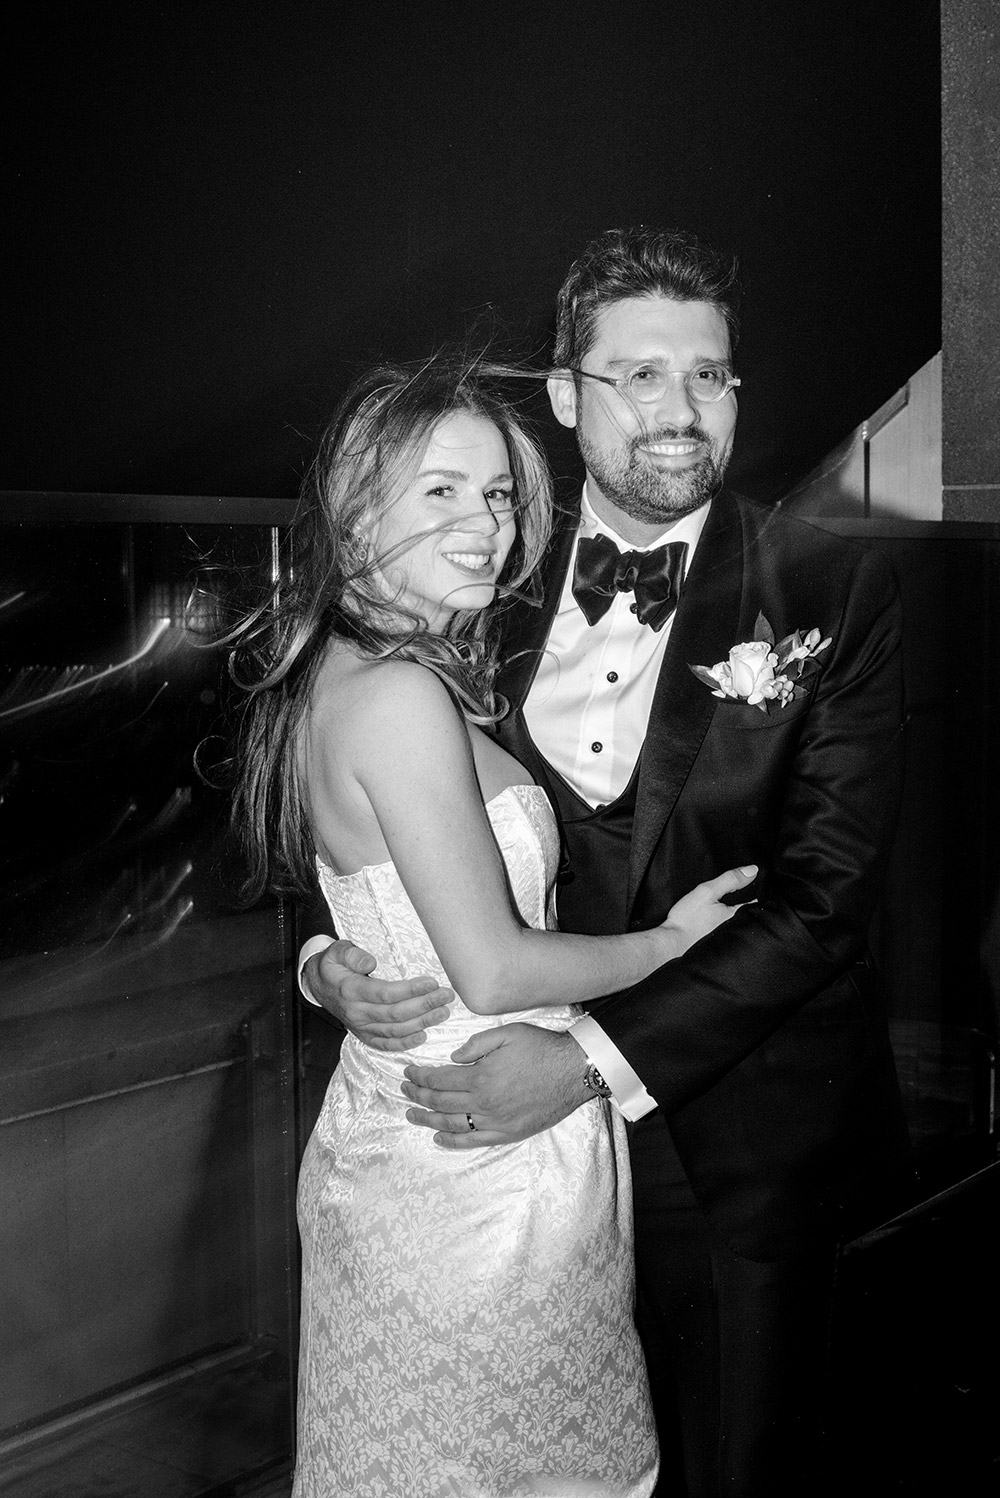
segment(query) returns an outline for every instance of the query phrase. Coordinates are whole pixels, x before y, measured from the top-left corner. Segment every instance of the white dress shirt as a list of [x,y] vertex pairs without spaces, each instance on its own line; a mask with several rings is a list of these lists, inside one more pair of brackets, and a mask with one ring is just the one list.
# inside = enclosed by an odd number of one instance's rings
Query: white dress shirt
[[669,638],[674,616],[658,631],[640,623],[631,609],[633,594],[616,592],[607,612],[594,625],[589,625],[571,590],[579,540],[605,534],[623,551],[648,552],[667,542],[686,542],[685,576],[707,516],[708,504],[679,520],[652,545],[632,546],[595,515],[584,488],[580,524],[547,646],[524,705],[524,714],[532,739],[545,758],[587,803],[594,808],[614,800],[627,786],[643,743],[664,649]]
[[[589,625],[571,590],[579,540],[605,534],[623,551],[647,552],[667,542],[686,542],[685,577],[708,514],[708,504],[675,522],[653,544],[633,546],[595,514],[584,486],[580,524],[547,646],[523,708],[526,722],[536,747],[582,799],[594,808],[612,801],[626,789],[643,744],[662,659],[674,616],[657,632],[640,623],[631,609],[632,594],[617,592],[609,609],[595,624]],[[611,1088],[614,1101],[627,1119],[638,1120],[657,1106],[634,1069],[592,1016],[586,1015],[569,1030]]]

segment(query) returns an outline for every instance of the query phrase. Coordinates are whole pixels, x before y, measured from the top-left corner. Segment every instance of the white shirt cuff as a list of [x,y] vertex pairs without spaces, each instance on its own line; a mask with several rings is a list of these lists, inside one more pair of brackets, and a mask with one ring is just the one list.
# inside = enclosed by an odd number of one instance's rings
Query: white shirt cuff
[[658,1107],[656,1101],[648,1092],[639,1076],[592,1016],[585,1015],[570,1027],[569,1032],[585,1052],[612,1090],[612,1100],[626,1119],[633,1123]]
[[327,949],[335,941],[332,936],[320,934],[309,938],[301,947],[298,958],[297,977],[299,989],[306,1000],[315,1007],[322,1007],[312,994],[304,978],[303,972],[305,965],[311,957]]

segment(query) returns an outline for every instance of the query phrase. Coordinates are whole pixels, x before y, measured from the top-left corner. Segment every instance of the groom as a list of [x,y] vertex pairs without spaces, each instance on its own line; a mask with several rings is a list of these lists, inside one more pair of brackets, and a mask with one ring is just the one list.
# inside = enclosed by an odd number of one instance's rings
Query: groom
[[[738,414],[731,360],[736,323],[734,266],[692,236],[642,228],[602,233],[573,265],[559,295],[552,407],[562,425],[575,428],[587,474],[581,503],[557,530],[543,577],[544,606],[514,613],[504,651],[510,713],[499,730],[503,742],[547,789],[559,813],[567,856],[557,898],[562,929],[600,934],[649,927],[691,886],[736,864],[760,865],[754,903],[641,985],[588,1006],[591,1013],[563,1035],[520,1023],[491,1030],[456,1053],[463,1066],[408,1069],[412,1122],[436,1129],[440,1143],[457,1150],[512,1142],[550,1126],[596,1093],[609,1093],[631,1123],[639,1315],[666,1453],[679,1420],[687,1491],[693,1498],[814,1493],[822,1488],[817,1442],[835,1253],[846,1215],[902,1157],[904,1136],[893,1066],[865,937],[881,882],[900,792],[901,704],[898,596],[881,557],[737,496],[723,486]],[[435,1019],[436,994],[350,975],[359,955],[341,942],[307,965],[310,990],[358,1033],[408,1035]]]

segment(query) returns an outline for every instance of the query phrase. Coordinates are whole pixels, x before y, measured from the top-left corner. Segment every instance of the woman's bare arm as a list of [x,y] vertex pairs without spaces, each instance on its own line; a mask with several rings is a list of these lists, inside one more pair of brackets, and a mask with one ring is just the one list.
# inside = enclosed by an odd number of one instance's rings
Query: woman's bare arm
[[[334,747],[338,778],[348,769],[369,801],[387,851],[455,989],[473,1012],[491,1014],[583,1001],[633,984],[676,956],[731,914],[714,890],[689,905],[681,920],[622,936],[592,937],[537,931],[526,926],[513,908],[502,862],[482,800],[467,730],[442,683],[430,672],[414,663],[386,662],[372,668]],[[726,891],[750,880],[736,871],[724,878]]]

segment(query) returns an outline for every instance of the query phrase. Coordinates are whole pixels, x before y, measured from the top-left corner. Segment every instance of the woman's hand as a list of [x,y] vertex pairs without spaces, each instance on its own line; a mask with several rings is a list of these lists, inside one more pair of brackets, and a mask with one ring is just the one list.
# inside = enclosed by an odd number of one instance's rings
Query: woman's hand
[[678,944],[673,956],[681,956],[692,945],[732,917],[741,906],[721,903],[722,897],[746,887],[757,877],[758,866],[744,866],[729,870],[714,878],[698,885],[672,906],[663,924],[663,929],[671,932]]

